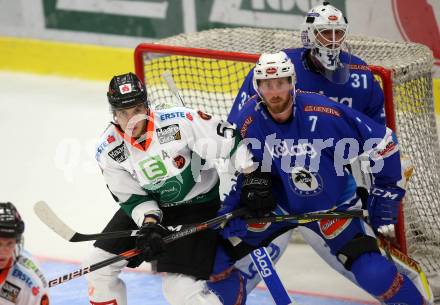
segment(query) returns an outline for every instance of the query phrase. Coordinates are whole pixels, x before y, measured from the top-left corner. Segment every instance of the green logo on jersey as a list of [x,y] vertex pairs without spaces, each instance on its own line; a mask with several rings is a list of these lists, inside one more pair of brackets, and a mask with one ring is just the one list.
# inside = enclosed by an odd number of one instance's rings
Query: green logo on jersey
[[147,179],[151,181],[163,176],[167,175],[167,170],[164,164],[159,156],[154,156],[152,157],[147,159],[140,162],[139,161],[139,165],[143,173]]

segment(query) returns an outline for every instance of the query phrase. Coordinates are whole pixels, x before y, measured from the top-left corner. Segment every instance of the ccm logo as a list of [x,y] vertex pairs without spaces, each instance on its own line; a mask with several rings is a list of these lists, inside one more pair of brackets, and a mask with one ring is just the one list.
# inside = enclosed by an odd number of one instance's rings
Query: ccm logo
[[400,195],[396,194],[394,194],[388,191],[376,188],[373,188],[372,193],[373,195],[381,197],[386,199],[387,198],[394,200]]
[[258,249],[253,252],[256,258],[256,261],[261,270],[261,276],[263,277],[267,277],[272,275],[272,273],[267,262],[270,258],[267,256],[265,252],[264,252],[259,249]]

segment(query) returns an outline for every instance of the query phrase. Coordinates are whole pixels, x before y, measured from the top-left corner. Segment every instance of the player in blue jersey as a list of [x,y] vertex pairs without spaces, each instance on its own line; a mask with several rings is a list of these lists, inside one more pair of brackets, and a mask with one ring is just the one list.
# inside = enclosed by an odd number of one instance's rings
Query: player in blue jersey
[[[380,124],[385,124],[383,92],[367,65],[362,59],[343,50],[348,26],[347,21],[340,10],[325,2],[313,8],[306,15],[301,31],[302,42],[304,47],[296,49],[288,49],[284,51],[294,64],[297,77],[297,89],[322,93],[334,101],[344,104],[365,114]],[[237,96],[228,118],[229,122],[235,122],[243,106],[250,98],[256,94],[253,83],[253,76],[254,70],[252,69],[247,76]],[[300,228],[299,230],[303,236],[333,268],[354,282],[354,276],[348,272],[321,247],[323,241],[315,234],[306,228]],[[349,165],[356,182],[357,191],[362,198],[365,204],[371,184],[371,175],[361,172],[361,159]],[[254,271],[250,258],[245,258],[236,264],[248,281],[247,289],[252,290],[260,280]],[[292,232],[287,232],[275,240],[269,247],[273,260],[277,261],[286,248]],[[417,274],[411,274],[414,280],[422,290],[423,285],[418,283],[419,279]],[[410,275],[410,270],[404,272]]]
[[[379,123],[385,124],[385,119],[383,109],[384,100],[382,91],[366,63],[358,57],[342,50],[346,45],[345,41],[348,24],[341,11],[325,2],[323,5],[319,5],[310,10],[307,14],[301,30],[302,48],[283,50],[294,64],[297,77],[297,89],[322,93],[335,101],[346,105],[364,113]],[[254,70],[252,69],[245,79],[237,95],[228,117],[229,122],[235,122],[243,106],[249,98],[256,94],[252,82]]]
[[[378,247],[375,232],[382,226],[396,223],[399,206],[405,192],[398,184],[401,179],[401,169],[398,143],[392,131],[359,112],[337,103],[320,94],[295,90],[294,66],[284,52],[274,54],[263,54],[256,66],[253,84],[258,94],[244,105],[236,121],[240,135],[250,142],[249,146],[260,169],[253,181],[266,181],[265,185],[271,185],[272,196],[277,203],[275,214],[297,214],[330,210],[345,211],[360,206],[360,199],[356,192],[356,182],[347,167],[353,159],[362,154],[369,157],[374,180],[367,201],[369,225],[361,218],[324,220],[305,224],[306,228],[321,238],[331,255],[338,260],[347,271],[353,274],[356,284],[385,304],[429,304],[408,277],[398,271],[395,264],[382,255]],[[267,245],[273,238],[295,226],[289,223],[275,223],[257,232],[249,230],[244,221],[237,219],[230,222],[223,231],[224,238],[238,237],[242,240],[218,249],[214,271],[214,280],[208,286],[217,292],[228,291],[220,298],[227,301],[230,293],[237,293],[246,279],[230,269],[231,261],[245,255],[252,249]],[[264,213],[272,207],[270,197],[263,187],[249,183],[249,177],[238,176],[236,185],[226,198],[221,212],[228,212],[243,204],[253,209]],[[244,304],[246,295],[240,295],[239,301]],[[237,301],[231,298],[231,304]]]

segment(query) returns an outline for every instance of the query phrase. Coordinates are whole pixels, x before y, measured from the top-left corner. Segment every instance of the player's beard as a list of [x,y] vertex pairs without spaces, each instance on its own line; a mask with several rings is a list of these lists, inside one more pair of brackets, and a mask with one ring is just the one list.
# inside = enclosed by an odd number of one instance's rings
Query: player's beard
[[291,97],[290,94],[287,98],[283,98],[280,96],[275,96],[270,99],[268,103],[266,103],[267,106],[270,112],[274,114],[278,114],[283,112],[289,109],[290,107],[291,101]]

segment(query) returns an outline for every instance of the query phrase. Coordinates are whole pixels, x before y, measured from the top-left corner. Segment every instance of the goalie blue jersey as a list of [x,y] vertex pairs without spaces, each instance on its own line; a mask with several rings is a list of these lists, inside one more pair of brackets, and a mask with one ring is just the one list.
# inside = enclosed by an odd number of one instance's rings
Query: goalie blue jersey
[[[273,193],[279,205],[289,213],[304,213],[313,211],[328,210],[334,208],[344,210],[358,201],[354,179],[346,168],[350,161],[361,154],[368,155],[372,160],[370,164],[376,185],[391,185],[401,179],[400,160],[397,141],[392,131],[363,114],[342,104],[335,103],[323,95],[297,90],[291,119],[283,123],[276,123],[269,114],[264,104],[256,97],[246,102],[237,119],[237,131],[248,144],[261,171],[271,172],[273,181]],[[226,197],[224,204],[236,206],[238,200],[237,193]]]
[[[365,62],[356,56],[341,51],[340,58],[342,62],[350,62],[350,75],[348,81],[344,84],[336,84],[331,82],[317,72],[311,71],[306,55],[309,50],[302,48],[290,49],[283,50],[291,60],[294,65],[297,79],[296,88],[304,91],[308,91],[320,93],[335,101],[350,107],[365,114],[380,124],[385,124],[384,105],[384,96],[379,84]],[[237,95],[228,117],[229,122],[234,123],[238,117],[239,113],[243,106],[249,98],[256,94],[252,84],[253,72],[253,68],[248,74],[243,83]]]

